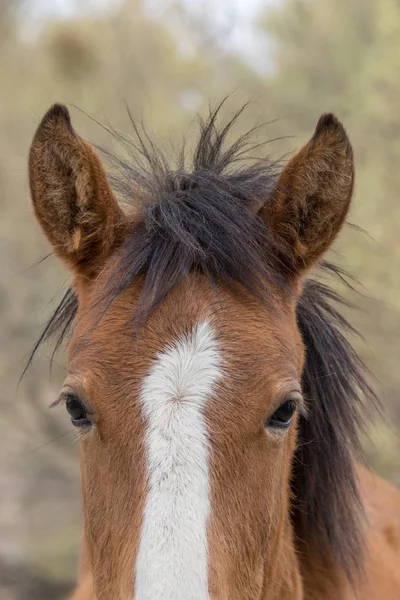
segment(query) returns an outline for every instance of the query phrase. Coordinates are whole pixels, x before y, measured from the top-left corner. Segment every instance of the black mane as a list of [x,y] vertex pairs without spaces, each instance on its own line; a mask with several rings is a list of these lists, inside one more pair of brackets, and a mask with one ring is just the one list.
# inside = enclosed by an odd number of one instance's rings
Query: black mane
[[[169,292],[194,269],[204,273],[214,282],[230,286],[239,284],[261,299],[268,301],[268,283],[284,287],[290,262],[287,252],[256,215],[253,208],[268,198],[276,183],[279,164],[266,160],[255,160],[250,164],[245,159],[252,147],[248,134],[227,147],[226,139],[238,115],[223,128],[216,127],[219,106],[206,122],[200,121],[200,136],[189,171],[182,153],[177,168],[171,170],[164,156],[135,124],[136,142],[117,134],[119,141],[135,155],[132,163],[108,154],[113,161],[114,171],[110,178],[116,191],[127,201],[136,190],[134,202],[139,204],[139,217],[133,233],[128,236],[110,273],[106,307],[111,304],[141,274],[144,279],[144,288],[139,315],[142,320],[164,299]],[[376,399],[367,380],[366,369],[345,336],[352,328],[338,310],[344,301],[332,288],[318,280],[308,279],[297,307],[298,322],[307,350],[306,363],[303,375],[303,390],[309,405],[308,418],[301,417],[298,446],[293,471],[293,519],[298,539],[315,548],[324,560],[338,563],[349,577],[362,566],[363,546],[363,514],[354,462],[361,454],[360,433],[370,405]],[[30,361],[40,344],[56,334],[58,349],[73,324],[77,309],[77,298],[70,288],[47,324],[33,350]],[[341,269],[325,262],[321,269],[343,279],[344,275]]]

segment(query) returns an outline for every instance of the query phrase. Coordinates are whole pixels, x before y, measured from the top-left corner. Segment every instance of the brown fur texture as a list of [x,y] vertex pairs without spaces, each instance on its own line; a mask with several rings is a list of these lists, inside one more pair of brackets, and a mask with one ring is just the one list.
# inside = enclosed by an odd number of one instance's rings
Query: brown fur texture
[[123,215],[115,199],[98,158],[91,146],[74,132],[67,109],[61,105],[56,104],[48,112],[43,119],[36,133],[31,147],[29,159],[29,178],[32,201],[36,215],[55,252],[74,270],[90,277],[94,275],[108,257],[112,248],[121,239],[119,229],[123,221]]
[[[358,489],[353,452],[357,448],[359,415],[358,386],[369,392],[356,356],[340,332],[341,317],[329,306],[335,295],[303,279],[337,235],[347,214],[353,186],[354,169],[351,147],[342,125],[331,114],[322,117],[310,142],[291,160],[278,178],[270,166],[257,165],[238,172],[226,172],[236,153],[221,153],[222,138],[215,131],[215,114],[203,128],[192,172],[168,172],[158,158],[150,155],[151,179],[129,169],[137,201],[133,217],[124,217],[117,205],[99,161],[92,150],[73,132],[66,109],[56,105],[46,116],[36,134],[30,156],[30,181],[35,212],[54,249],[73,271],[74,283],[47,332],[75,322],[68,353],[68,390],[88,407],[91,423],[81,436],[81,464],[86,564],[74,600],[126,600],[133,597],[135,566],[147,489],[143,422],[138,399],[141,385],[155,357],[169,344],[204,319],[212,323],[224,361],[224,377],[205,409],[211,451],[210,474],[211,513],[208,525],[209,589],[211,600],[378,600],[399,598],[400,494],[362,469]],[[287,432],[272,432],[264,427],[265,421],[290,393],[301,388],[308,394],[309,420],[298,414]],[[320,387],[317,366],[327,373],[332,364],[338,369],[333,380]],[[364,577],[357,569],[361,562],[365,545]],[[360,527],[364,505],[367,518]]]
[[261,211],[263,217],[267,219],[271,228],[278,232],[279,236],[285,240],[293,252],[293,269],[296,273],[315,264],[334,240],[347,215],[353,190],[354,180],[354,168],[352,148],[343,126],[333,114],[327,114],[320,117],[312,138],[290,161],[279,177],[275,193],[271,202],[265,204]]

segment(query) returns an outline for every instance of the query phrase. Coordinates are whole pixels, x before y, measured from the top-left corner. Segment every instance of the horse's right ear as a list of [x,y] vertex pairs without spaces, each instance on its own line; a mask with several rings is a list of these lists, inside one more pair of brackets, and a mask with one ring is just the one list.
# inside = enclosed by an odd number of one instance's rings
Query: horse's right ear
[[35,134],[30,151],[29,160],[29,183],[35,214],[55,252],[67,265],[72,271],[90,278],[95,276],[105,263],[111,252],[118,242],[124,225],[124,216],[112,192],[99,158],[91,146],[77,135],[72,127],[68,109],[64,106],[55,104],[45,115]]

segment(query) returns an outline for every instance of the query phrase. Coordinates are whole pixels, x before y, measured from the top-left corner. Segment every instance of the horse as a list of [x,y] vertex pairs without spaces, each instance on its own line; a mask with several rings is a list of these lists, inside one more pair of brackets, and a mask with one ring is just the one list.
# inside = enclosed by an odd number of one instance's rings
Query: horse
[[[220,106],[200,122],[200,135],[189,167],[183,156],[173,166],[143,131],[136,128],[137,139],[121,138],[134,149],[132,161],[116,157],[111,175],[107,175],[96,150],[74,130],[67,107],[56,103],[45,115],[34,136],[29,156],[29,183],[34,212],[53,250],[72,274],[72,283],[36,344],[57,333],[58,345],[68,336],[68,374],[56,404],[66,407],[80,440],[83,534],[82,571],[73,600],[398,600],[400,596],[400,492],[365,467],[360,450],[362,425],[377,403],[366,369],[345,334],[351,326],[341,313],[342,298],[324,275],[344,277],[341,269],[324,257],[346,220],[354,187],[353,149],[342,123],[332,114],[321,115],[311,139],[283,166],[269,159],[242,160],[251,144],[247,135],[228,143],[234,119],[220,125]],[[128,208],[121,208],[121,193]]]

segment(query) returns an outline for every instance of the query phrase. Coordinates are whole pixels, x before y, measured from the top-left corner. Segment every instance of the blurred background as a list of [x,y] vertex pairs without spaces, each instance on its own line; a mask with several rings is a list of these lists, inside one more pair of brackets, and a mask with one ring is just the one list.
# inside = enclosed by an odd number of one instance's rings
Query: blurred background
[[68,282],[68,275],[54,257],[44,258],[50,252],[33,218],[27,189],[27,154],[34,131],[43,113],[55,100],[69,104],[75,126],[88,140],[111,149],[116,143],[95,120],[112,124],[115,128],[131,133],[126,104],[136,120],[143,120],[154,138],[164,145],[177,144],[195,130],[195,113],[203,114],[224,95],[232,93],[223,111],[227,119],[243,102],[252,101],[237,127],[237,133],[263,122],[270,123],[258,133],[260,141],[280,139],[266,146],[273,158],[286,157],[308,139],[321,112],[334,111],[343,120],[354,145],[357,165],[357,188],[351,220],[368,232],[364,234],[347,227],[335,248],[335,258],[360,280],[360,293],[351,297],[361,309],[349,316],[366,340],[354,342],[376,377],[375,386],[388,414],[371,428],[365,446],[370,464],[381,474],[400,485],[400,225],[400,0],[96,0],[0,0],[0,373],[0,596],[2,600],[40,600],[64,598],[73,585],[80,539],[79,473],[77,443],[65,412],[46,410],[55,397],[65,374],[63,351],[57,353],[51,367],[52,346],[43,348],[18,386],[28,354],[54,304]]

